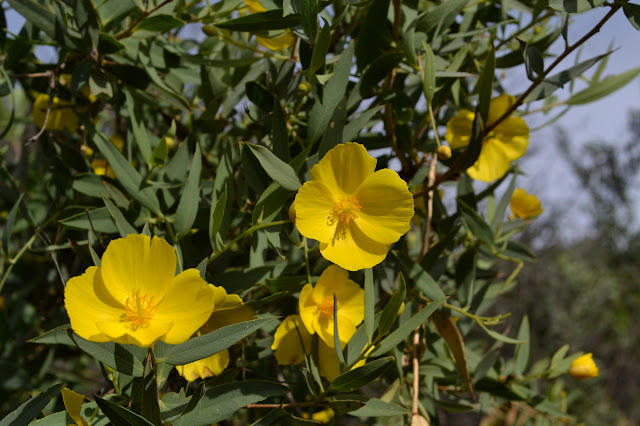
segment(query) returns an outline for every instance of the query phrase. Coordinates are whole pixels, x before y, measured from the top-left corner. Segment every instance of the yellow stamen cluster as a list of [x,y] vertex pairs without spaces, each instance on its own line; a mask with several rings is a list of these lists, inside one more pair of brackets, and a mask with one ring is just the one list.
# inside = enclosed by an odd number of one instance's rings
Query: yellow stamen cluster
[[156,304],[153,297],[148,299],[146,294],[141,296],[137,291],[131,297],[127,298],[125,306],[125,312],[123,318],[124,322],[128,322],[125,327],[135,332],[138,328],[144,328],[148,327],[150,321],[154,316],[156,309]]
[[[334,307],[334,301],[332,297],[327,297],[318,304],[318,308],[321,318],[333,317]],[[339,310],[340,306],[340,302],[337,302],[337,309]]]
[[358,201],[354,196],[349,198],[342,198],[335,201],[334,208],[331,210],[330,215],[333,220],[338,220],[344,224],[348,224],[352,220],[358,217],[357,212],[361,211],[361,206]]

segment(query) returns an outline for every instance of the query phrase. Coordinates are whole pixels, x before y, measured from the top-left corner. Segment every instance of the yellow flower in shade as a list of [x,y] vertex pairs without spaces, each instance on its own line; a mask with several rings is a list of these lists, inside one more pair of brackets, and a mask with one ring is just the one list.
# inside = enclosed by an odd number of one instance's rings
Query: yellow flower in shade
[[[256,313],[251,307],[244,305],[242,300],[238,295],[234,294],[229,295],[223,287],[218,287],[210,284],[209,287],[214,296],[214,303],[215,307],[211,315],[205,324],[198,330],[197,335],[207,334],[220,328],[226,326],[255,319]],[[229,365],[229,352],[227,348],[225,350],[206,358],[181,366],[176,366],[177,372],[189,381],[193,381],[199,378],[205,378],[219,375]]]
[[335,412],[330,408],[326,408],[328,409],[322,410],[312,414],[311,417],[312,420],[319,423],[324,424],[330,423],[335,416]]
[[529,194],[522,188],[516,188],[512,196],[510,202],[510,206],[512,213],[512,217],[516,217],[522,219],[530,219],[537,216],[543,212],[540,201],[538,199],[535,195]]
[[97,342],[113,341],[117,343],[149,347],[159,340],[172,344],[182,344],[201,327],[210,316],[214,306],[214,295],[196,269],[188,269],[176,276],[176,256],[174,250],[165,240],[158,237],[151,239],[147,236],[130,234],[123,238],[111,241],[103,255],[100,267],[89,267],[83,275],[70,278],[65,288],[64,302],[74,332],[85,339]]
[[[483,141],[479,158],[474,165],[467,169],[467,173],[474,179],[489,182],[501,178],[508,170],[510,163],[523,156],[528,146],[529,136],[529,128],[521,117],[510,116],[495,127]],[[463,109],[447,123],[447,130],[445,138],[454,150],[468,145],[470,140],[474,115],[472,111]],[[493,123],[505,113],[515,102],[515,97],[505,94],[491,100],[487,124]]]
[[[294,40],[293,33],[288,29],[274,32],[275,36],[255,36],[258,43],[268,49],[275,51],[283,51],[292,45]],[[263,12],[268,10],[256,0],[244,0],[251,14]]]
[[54,97],[49,106],[49,95],[45,94],[39,94],[35,100],[32,109],[32,117],[37,127],[41,129],[45,124],[45,120],[48,108],[50,109],[48,118],[46,124],[46,130],[51,130],[60,131],[66,128],[69,132],[77,133],[79,128],[79,119],[74,107],[73,103]]
[[364,290],[356,283],[348,279],[348,272],[335,265],[331,265],[322,273],[314,288],[311,284],[306,284],[301,291],[299,299],[300,316],[307,330],[312,334],[316,333],[330,347],[335,347],[334,338],[334,293],[337,301],[338,332],[341,344],[346,344],[356,331],[356,326],[364,320]]
[[87,426],[90,424],[82,417],[81,412],[82,404],[84,400],[84,395],[78,393],[65,387],[63,387],[61,391],[62,396],[64,405],[66,410],[69,415],[73,420],[77,426]]
[[[94,157],[94,151],[89,147],[85,145],[84,150],[85,156],[91,159],[91,166],[95,174],[101,176],[106,176],[112,179],[116,179],[115,173],[105,158],[98,157]],[[110,138],[111,142],[121,153],[124,147],[124,140],[120,135],[116,134]]]
[[598,368],[592,358],[592,353],[587,353],[574,360],[571,364],[569,370],[569,374],[573,377],[579,379],[585,379],[594,377],[598,377],[599,372]]
[[276,330],[273,343],[271,347],[274,351],[277,362],[281,365],[293,365],[301,363],[310,352],[312,336],[304,325],[300,315],[288,315],[281,323]]
[[320,241],[320,252],[327,259],[343,268],[353,271],[372,267],[385,259],[390,245],[398,240],[409,230],[414,211],[413,197],[406,184],[395,171],[389,169],[375,170],[377,160],[368,154],[364,146],[356,143],[348,143],[335,146],[310,170],[311,180],[304,183],[295,197],[296,225],[302,236]]

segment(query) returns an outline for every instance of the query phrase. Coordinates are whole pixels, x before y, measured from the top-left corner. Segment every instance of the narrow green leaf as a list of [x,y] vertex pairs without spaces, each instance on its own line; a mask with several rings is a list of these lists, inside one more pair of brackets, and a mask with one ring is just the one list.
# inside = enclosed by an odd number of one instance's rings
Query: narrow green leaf
[[182,344],[173,346],[168,352],[166,356],[158,360],[158,362],[165,362],[171,365],[183,365],[208,357],[228,348],[268,323],[274,320],[274,318],[265,318],[235,324],[223,327],[212,332],[189,340]]
[[381,314],[378,326],[378,336],[384,336],[389,332],[398,315],[399,310],[404,300],[406,293],[406,286],[404,277],[401,272],[399,276],[399,286],[398,290],[391,298],[384,308]]
[[318,23],[317,21],[318,17],[317,11],[318,7],[318,0],[302,0],[300,4],[301,8],[301,19],[304,32],[312,43],[314,43],[316,39]]
[[213,201],[210,210],[209,233],[209,237],[212,248],[214,251],[218,249],[216,241],[216,235],[220,229],[224,216],[226,209],[225,209],[227,198],[227,187],[225,183],[224,191],[220,196],[214,204]]
[[549,7],[554,10],[571,13],[581,13],[589,10],[604,4],[607,0],[550,0],[549,3]]
[[256,81],[249,81],[245,83],[245,92],[247,97],[250,101],[261,109],[266,112],[271,112],[274,106],[275,98],[264,85]]
[[379,343],[370,355],[370,357],[374,357],[382,355],[388,352],[406,339],[416,328],[424,323],[439,307],[443,305],[447,298],[443,298],[434,301],[419,311],[406,321]]
[[342,392],[347,392],[359,389],[373,381],[381,375],[390,367],[394,364],[395,360],[393,356],[389,356],[369,362],[363,366],[353,369],[342,374],[335,378],[331,384],[332,388]]
[[368,342],[372,341],[374,330],[375,332],[375,296],[373,272],[373,268],[368,268],[364,270],[365,279],[364,284],[364,326],[366,334],[367,334]]
[[107,416],[114,426],[153,426],[153,423],[149,422],[143,417],[121,406],[104,399],[97,396],[94,396],[96,402],[103,413]]
[[60,383],[52,386],[22,404],[15,410],[10,413],[0,421],[0,426],[17,426],[28,425],[31,421],[35,419],[46,405],[59,394],[64,384]]
[[457,199],[458,211],[461,215],[462,222],[469,232],[491,247],[494,243],[494,236],[490,226],[486,223],[482,217],[480,217],[476,211],[459,198]]
[[449,28],[459,13],[470,0],[447,0],[425,14],[421,18],[416,25],[416,31],[421,32],[428,33],[435,29],[439,25],[443,28]]
[[556,351],[552,357],[550,364],[550,368],[551,370],[555,370],[559,364],[564,358],[565,356],[568,352],[570,348],[570,345],[566,344],[560,348]]
[[491,227],[493,232],[497,232],[498,228],[503,221],[506,213],[507,208],[510,204],[511,198],[515,189],[517,175],[514,174],[508,187],[499,202],[494,215],[491,220]]
[[508,241],[506,247],[500,252],[507,257],[528,262],[536,262],[537,258],[533,252],[528,248],[522,244],[518,242],[514,241]]
[[48,331],[34,338],[27,341],[32,343],[47,344],[63,344],[68,345],[75,346],[75,344],[66,331],[71,329],[70,324],[66,324]]
[[640,30],[640,5],[631,3],[623,3],[623,10],[625,15],[631,24],[638,30]]
[[640,72],[640,67],[638,67],[617,75],[605,77],[604,79],[597,83],[595,83],[586,89],[574,95],[566,101],[568,105],[580,105],[593,102],[610,94],[620,89],[636,78],[636,77]]
[[383,401],[376,398],[372,398],[367,401],[363,407],[357,410],[349,412],[350,415],[361,417],[377,417],[400,416],[408,415],[409,413],[407,409],[399,405]]
[[107,198],[103,196],[102,199],[108,210],[117,228],[119,233],[122,238],[129,234],[138,234],[137,230],[128,222],[124,216],[120,211],[116,205]]
[[6,220],[3,232],[2,241],[2,247],[6,257],[9,258],[9,244],[10,238],[12,231],[13,226],[15,222],[16,216],[24,195],[24,193],[21,193],[9,213]]
[[165,137],[161,137],[156,147],[153,151],[150,157],[150,164],[155,167],[160,167],[164,165],[167,159],[168,153],[168,149]]
[[502,342],[512,344],[524,344],[528,343],[528,342],[515,339],[505,336],[493,330],[488,328],[487,326],[480,322],[477,323],[484,329],[484,331],[488,334],[495,339]]
[[397,67],[404,57],[404,53],[389,51],[391,52],[385,52],[378,56],[366,66],[363,72],[360,83],[360,93],[363,98],[367,98],[373,96],[376,92],[379,83]]
[[297,191],[301,185],[300,181],[296,173],[292,167],[278,158],[270,151],[266,148],[262,146],[250,144],[246,144],[251,150],[256,157],[267,174],[275,181],[285,188],[291,191]]
[[287,123],[283,109],[278,98],[274,98],[272,122],[272,138],[273,152],[277,157],[283,161],[288,162],[290,161],[291,157],[289,146],[289,136],[287,127]]
[[188,234],[195,220],[197,213],[200,200],[200,178],[202,163],[201,152],[198,144],[196,144],[195,152],[191,164],[188,177],[177,208],[175,222],[175,231],[182,236]]
[[316,72],[325,62],[329,46],[331,33],[331,27],[325,20],[324,26],[321,30],[316,41],[312,54],[309,68],[305,72],[309,81]]
[[282,9],[275,9],[262,12],[256,13],[215,24],[217,27],[232,31],[237,31],[256,32],[285,29],[295,27],[301,23],[301,17],[299,13],[287,15],[284,18]]
[[280,397],[284,395],[289,391],[288,387],[282,384],[272,382],[257,380],[248,380],[250,381],[237,382],[226,384],[208,389],[204,396],[200,400],[194,409],[174,421],[174,426],[186,426],[212,424],[226,419],[233,415],[237,410],[249,404],[256,403],[271,397]]
[[493,85],[495,70],[495,51],[492,47],[485,62],[485,65],[476,86],[476,90],[479,98],[478,103],[478,109],[483,123],[487,124],[490,104],[493,91]]
[[531,45],[522,42],[520,43],[525,45],[523,52],[527,76],[531,81],[535,81],[544,71],[544,60],[542,55],[538,49]]
[[432,102],[436,89],[436,75],[435,56],[431,48],[427,42],[423,39],[422,43],[425,50],[425,59],[423,63],[423,69],[424,73],[423,80],[423,89],[426,99],[429,104]]
[[144,373],[144,367],[141,360],[146,354],[146,349],[128,345],[122,345],[112,342],[100,343],[89,341],[75,334],[70,334],[71,338],[79,348],[106,365],[122,373],[136,377],[141,377]]
[[55,12],[38,2],[33,0],[8,0],[9,5],[17,12],[26,19],[42,30],[53,39],[60,41],[63,37],[57,33]]
[[318,160],[322,159],[327,152],[334,147],[342,142],[343,138],[343,131],[346,121],[346,100],[344,97],[336,108],[320,143],[318,151]]
[[344,127],[342,134],[342,143],[350,142],[357,138],[358,134],[364,127],[368,125],[373,116],[379,112],[382,108],[382,106],[376,106],[363,112],[358,114],[354,119],[350,120]]
[[172,15],[164,14],[153,14],[140,22],[134,29],[134,31],[141,31],[141,30],[157,32],[165,32],[182,26],[186,23]]
[[364,406],[364,403],[358,400],[352,399],[337,399],[329,402],[331,408],[337,416],[338,415],[345,414],[356,410]]
[[515,348],[514,361],[514,372],[518,378],[522,377],[527,367],[530,353],[530,330],[528,317],[525,315],[522,320],[517,337],[518,340],[527,342],[527,343],[519,345]]
[[338,303],[336,294],[334,292],[333,297],[333,317],[334,339],[334,347],[338,361],[339,361],[341,370],[346,366],[344,356],[341,345],[339,334],[339,327],[338,320],[339,322],[337,311],[338,313]]
[[433,279],[420,265],[416,263],[404,253],[393,250],[391,253],[395,256],[402,270],[407,277],[414,282],[415,286],[427,297],[432,300],[442,299],[446,297],[443,291]]

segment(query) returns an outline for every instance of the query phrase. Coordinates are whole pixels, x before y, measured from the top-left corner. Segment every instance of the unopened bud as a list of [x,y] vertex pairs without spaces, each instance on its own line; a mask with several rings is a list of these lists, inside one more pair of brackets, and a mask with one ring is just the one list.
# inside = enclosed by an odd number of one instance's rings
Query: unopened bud
[[212,37],[217,35],[218,31],[216,27],[210,25],[206,25],[202,27],[202,32],[208,36],[212,36]]
[[300,94],[306,95],[310,93],[312,88],[310,83],[305,81],[306,82],[301,82],[298,86],[298,90]]
[[451,148],[450,147],[445,145],[442,145],[438,147],[437,152],[438,158],[441,160],[447,160],[451,158],[452,154]]
[[290,206],[288,213],[289,215],[290,220],[295,224],[296,220],[296,215],[295,204],[295,200]]
[[573,377],[579,379],[585,379],[594,377],[598,377],[599,371],[595,363],[592,358],[592,353],[588,353],[574,360],[571,364],[569,370],[569,374]]

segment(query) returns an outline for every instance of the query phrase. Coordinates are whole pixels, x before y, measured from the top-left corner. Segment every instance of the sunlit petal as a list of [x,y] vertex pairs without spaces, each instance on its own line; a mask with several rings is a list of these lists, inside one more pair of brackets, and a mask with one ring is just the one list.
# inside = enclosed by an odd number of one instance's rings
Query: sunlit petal
[[469,144],[474,116],[474,112],[464,109],[462,109],[451,119],[447,123],[447,129],[445,137],[452,149],[455,149],[463,147]]
[[176,366],[177,372],[188,381],[192,382],[198,379],[203,379],[221,374],[227,367],[229,363],[229,353],[228,349],[224,349],[223,351],[206,358],[181,366]]
[[290,315],[285,318],[276,330],[273,343],[271,347],[274,351],[277,362],[281,365],[294,365],[302,362],[311,349],[311,335],[303,324],[300,315]]
[[322,160],[312,168],[310,175],[312,180],[322,182],[329,190],[333,194],[341,194],[345,196],[354,194],[362,182],[371,174],[375,171],[377,160],[370,156],[363,145],[349,142],[349,143],[338,145],[325,154]]
[[296,209],[296,226],[301,234],[309,238],[324,242],[330,241],[335,231],[337,223],[330,223],[331,212],[334,207],[335,201],[335,197],[323,183],[314,181],[309,181],[304,184],[297,193],[295,201]]
[[383,261],[386,257],[388,250],[388,245],[379,243],[366,236],[353,221],[349,226],[337,231],[333,239],[328,244],[320,242],[320,250],[322,255],[328,260],[340,266],[345,269],[352,271],[373,267]]

